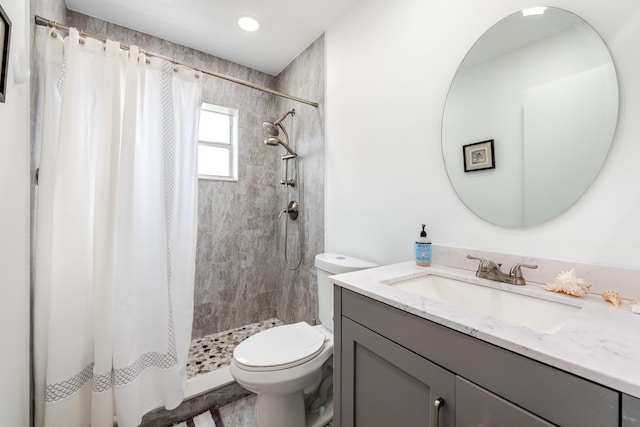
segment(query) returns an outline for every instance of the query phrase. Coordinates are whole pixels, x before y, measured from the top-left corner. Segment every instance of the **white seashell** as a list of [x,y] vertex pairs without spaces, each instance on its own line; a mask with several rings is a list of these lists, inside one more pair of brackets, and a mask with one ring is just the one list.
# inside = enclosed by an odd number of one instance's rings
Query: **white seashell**
[[602,294],[602,298],[606,301],[611,303],[617,307],[621,305],[622,301],[621,297],[620,296],[617,292],[610,290],[605,290]]
[[630,303],[630,308],[633,313],[640,314],[640,301],[632,301],[631,305]]
[[546,290],[568,294],[569,295],[581,297],[589,293],[589,291],[592,286],[583,279],[576,277],[575,268],[570,270],[559,273],[554,283],[549,285],[543,286]]

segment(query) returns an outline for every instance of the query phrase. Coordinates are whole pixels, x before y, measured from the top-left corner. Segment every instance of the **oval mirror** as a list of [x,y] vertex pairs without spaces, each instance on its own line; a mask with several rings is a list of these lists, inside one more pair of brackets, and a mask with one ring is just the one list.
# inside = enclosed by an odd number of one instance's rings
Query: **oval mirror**
[[592,27],[576,15],[558,8],[538,8],[512,14],[489,29],[472,47],[457,70],[448,94],[443,115],[442,136],[442,150],[448,176],[458,195],[468,208],[485,220],[506,227],[532,226],[550,220],[566,210],[583,195],[597,175],[605,160],[614,135],[618,112],[618,86],[613,62],[605,44]]

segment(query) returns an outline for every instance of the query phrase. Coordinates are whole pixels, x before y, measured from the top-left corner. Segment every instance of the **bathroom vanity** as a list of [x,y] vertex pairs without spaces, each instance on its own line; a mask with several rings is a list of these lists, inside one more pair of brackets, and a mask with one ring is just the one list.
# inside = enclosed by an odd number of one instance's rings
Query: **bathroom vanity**
[[[475,278],[472,272],[437,266],[421,269],[410,262],[332,277],[335,287],[334,426],[496,426],[640,426],[640,338],[637,334],[640,318],[624,307],[616,308],[593,296],[578,299],[550,293],[535,284],[514,288]],[[495,293],[490,304],[501,305],[500,298],[505,292],[547,301],[551,304],[578,304],[576,311],[552,326],[536,330],[535,316],[545,318],[545,311],[532,314],[534,328],[474,311],[457,307],[455,302],[445,302],[403,289],[398,283],[434,273],[470,282],[471,286],[490,288],[488,293]]]

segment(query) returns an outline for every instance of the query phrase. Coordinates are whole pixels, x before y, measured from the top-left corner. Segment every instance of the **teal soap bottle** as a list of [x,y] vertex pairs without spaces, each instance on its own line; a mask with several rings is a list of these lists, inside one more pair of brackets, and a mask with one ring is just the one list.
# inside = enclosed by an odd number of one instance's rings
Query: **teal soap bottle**
[[416,239],[415,246],[415,261],[418,266],[430,266],[432,262],[432,247],[431,240],[427,236],[425,229],[426,225],[422,223],[422,231],[420,232],[420,236]]

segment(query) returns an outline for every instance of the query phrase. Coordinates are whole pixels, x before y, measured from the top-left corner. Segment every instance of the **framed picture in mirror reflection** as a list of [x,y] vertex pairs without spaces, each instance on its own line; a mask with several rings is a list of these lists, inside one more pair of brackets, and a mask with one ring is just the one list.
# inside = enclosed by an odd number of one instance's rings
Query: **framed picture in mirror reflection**
[[488,140],[465,145],[463,147],[464,171],[467,172],[490,169],[495,169],[494,140]]
[[10,43],[10,36],[11,22],[8,17],[1,4],[0,5],[0,102],[5,103],[8,74],[9,51]]

